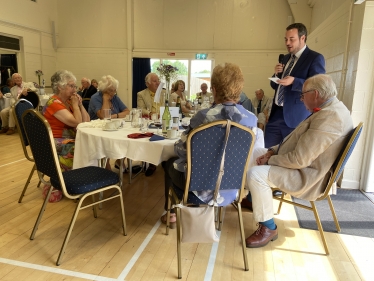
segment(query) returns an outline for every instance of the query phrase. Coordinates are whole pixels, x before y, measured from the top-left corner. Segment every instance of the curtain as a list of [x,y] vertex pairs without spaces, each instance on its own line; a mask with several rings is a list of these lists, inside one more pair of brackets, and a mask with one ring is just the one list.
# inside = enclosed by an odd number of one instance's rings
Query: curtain
[[145,79],[144,81],[146,75],[151,72],[150,58],[133,58],[133,77],[132,98],[132,108],[137,108],[137,94],[138,92],[143,90],[146,88],[145,81]]
[[[6,85],[6,82],[8,78],[11,78],[11,75],[14,73],[18,72],[17,62],[17,58],[15,54],[1,54],[0,57],[0,61],[1,81],[1,85]],[[8,69],[10,69],[10,75],[9,77]]]

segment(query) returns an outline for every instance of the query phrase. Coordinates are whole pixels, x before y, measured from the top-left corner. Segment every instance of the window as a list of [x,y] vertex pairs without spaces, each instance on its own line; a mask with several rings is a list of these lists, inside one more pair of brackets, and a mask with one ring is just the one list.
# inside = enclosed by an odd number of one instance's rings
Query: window
[[[190,100],[194,99],[196,97],[196,93],[200,92],[200,85],[203,83],[207,83],[209,90],[210,88],[210,81],[212,64],[212,60],[182,60],[160,59],[151,59],[151,71],[158,74],[157,67],[162,63],[172,65],[178,68],[179,70],[178,80],[184,80],[186,87],[185,91],[187,96]],[[161,82],[165,82],[161,77]],[[172,83],[176,81],[171,81]]]

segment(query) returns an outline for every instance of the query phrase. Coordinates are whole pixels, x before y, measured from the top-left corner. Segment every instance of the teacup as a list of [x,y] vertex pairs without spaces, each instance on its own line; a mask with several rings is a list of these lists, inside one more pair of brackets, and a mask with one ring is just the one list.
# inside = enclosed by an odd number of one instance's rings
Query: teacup
[[173,139],[177,137],[177,131],[173,129],[168,129],[167,132],[167,138],[169,139]]

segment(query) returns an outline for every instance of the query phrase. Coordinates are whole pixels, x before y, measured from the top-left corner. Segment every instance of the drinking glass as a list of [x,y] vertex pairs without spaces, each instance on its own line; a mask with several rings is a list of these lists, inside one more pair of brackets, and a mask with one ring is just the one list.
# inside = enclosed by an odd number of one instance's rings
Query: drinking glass
[[154,121],[154,125],[157,127],[157,131],[156,134],[159,135],[159,128],[162,127],[162,124],[159,119],[156,119],[156,121]]
[[181,124],[182,126],[185,130],[188,129],[190,122],[190,120],[188,119],[184,119],[186,118],[182,119],[182,123]]
[[148,122],[149,118],[145,117],[143,117],[143,119],[142,117],[139,125],[141,133],[142,132],[145,131],[143,132],[147,132],[148,128]]
[[103,117],[104,115],[103,119],[107,122],[111,121],[111,109],[103,109]]

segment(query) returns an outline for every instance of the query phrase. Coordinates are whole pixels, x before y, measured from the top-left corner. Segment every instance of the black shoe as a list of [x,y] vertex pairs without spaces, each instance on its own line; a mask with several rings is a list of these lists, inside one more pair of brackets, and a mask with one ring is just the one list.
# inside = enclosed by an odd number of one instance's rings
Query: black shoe
[[147,177],[152,175],[155,171],[156,170],[156,166],[152,164],[149,164],[149,166],[145,173],[145,177],[146,175]]

